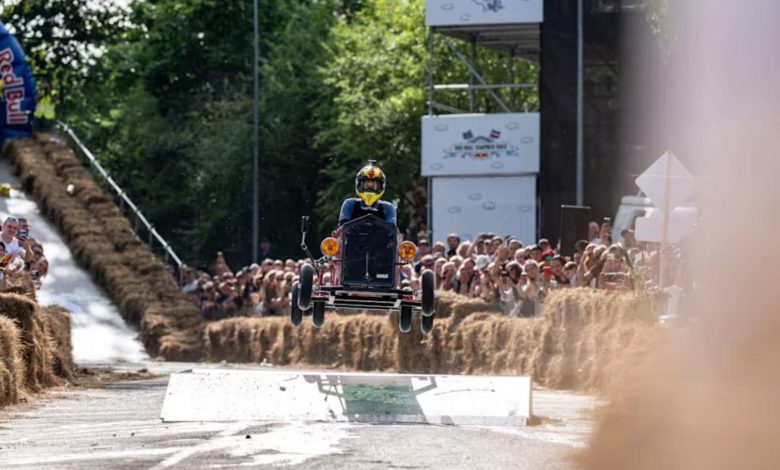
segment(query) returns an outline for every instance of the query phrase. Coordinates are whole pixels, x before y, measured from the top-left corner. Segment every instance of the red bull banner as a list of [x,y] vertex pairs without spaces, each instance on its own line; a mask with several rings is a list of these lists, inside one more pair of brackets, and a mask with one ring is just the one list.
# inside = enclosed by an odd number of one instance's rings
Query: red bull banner
[[36,86],[32,71],[18,42],[8,31],[4,24],[0,21],[0,145],[7,138],[28,137],[31,132],[31,122],[35,110]]

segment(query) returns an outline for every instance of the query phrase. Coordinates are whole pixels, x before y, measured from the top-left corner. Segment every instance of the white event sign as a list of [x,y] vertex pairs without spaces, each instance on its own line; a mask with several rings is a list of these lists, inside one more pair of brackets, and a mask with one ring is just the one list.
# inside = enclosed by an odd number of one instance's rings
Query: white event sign
[[525,244],[534,243],[536,232],[536,175],[526,176],[449,177],[432,178],[432,225],[434,241],[445,241],[448,233],[458,233],[463,241],[475,239],[477,232],[492,232],[503,236],[512,235],[518,238]]
[[540,158],[540,117],[538,113],[510,113],[506,114],[475,114],[432,116],[425,116],[422,120],[422,162],[421,175],[426,176],[449,176],[531,174],[539,172]]
[[474,25],[542,23],[543,19],[543,0],[426,0],[426,26],[451,26]]

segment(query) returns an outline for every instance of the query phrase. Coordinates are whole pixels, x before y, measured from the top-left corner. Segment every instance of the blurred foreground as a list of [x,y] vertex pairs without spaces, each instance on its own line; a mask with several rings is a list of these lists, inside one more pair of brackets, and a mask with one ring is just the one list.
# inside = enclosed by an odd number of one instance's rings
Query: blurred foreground
[[[605,410],[590,450],[583,458],[586,469],[690,469],[777,468],[780,457],[777,399],[780,394],[780,374],[776,363],[780,355],[780,318],[777,314],[780,292],[776,286],[780,267],[780,252],[764,242],[776,238],[780,225],[776,187],[780,170],[777,108],[780,104],[780,64],[774,59],[780,35],[775,23],[780,7],[775,1],[742,2],[700,1],[675,2],[671,26],[677,35],[675,64],[664,79],[673,85],[664,95],[668,112],[654,117],[657,126],[667,129],[671,142],[697,158],[703,178],[702,212],[706,215],[697,240],[696,274],[699,292],[694,313],[699,321],[661,341],[643,369],[630,373],[627,387],[615,391],[610,405]],[[754,256],[748,248],[761,249],[762,257]]]

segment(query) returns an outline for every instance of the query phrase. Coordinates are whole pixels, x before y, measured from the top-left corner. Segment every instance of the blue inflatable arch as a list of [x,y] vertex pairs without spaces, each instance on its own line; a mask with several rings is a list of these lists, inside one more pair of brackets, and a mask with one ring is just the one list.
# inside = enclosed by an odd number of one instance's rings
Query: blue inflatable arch
[[9,33],[4,24],[0,21],[0,145],[8,138],[28,137],[31,132],[31,122],[35,111],[36,93],[36,86],[33,74],[22,49],[17,40]]

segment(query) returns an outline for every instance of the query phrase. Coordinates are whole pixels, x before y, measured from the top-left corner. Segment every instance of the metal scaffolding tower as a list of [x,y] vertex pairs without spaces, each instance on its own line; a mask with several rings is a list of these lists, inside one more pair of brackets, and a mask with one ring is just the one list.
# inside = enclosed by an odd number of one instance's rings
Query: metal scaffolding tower
[[536,181],[539,170],[539,114],[528,106],[529,100],[538,104],[538,82],[527,83],[517,74],[519,61],[540,62],[540,28],[543,16],[543,0],[506,1],[502,0],[426,0],[426,21],[429,31],[428,115],[423,118],[422,175],[428,177],[428,226],[439,240],[446,232],[455,231],[469,239],[477,228],[525,237],[527,242],[536,235],[537,215]]

